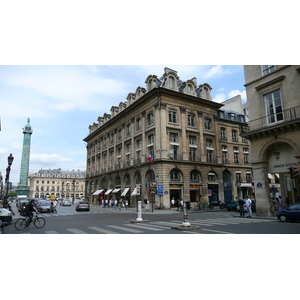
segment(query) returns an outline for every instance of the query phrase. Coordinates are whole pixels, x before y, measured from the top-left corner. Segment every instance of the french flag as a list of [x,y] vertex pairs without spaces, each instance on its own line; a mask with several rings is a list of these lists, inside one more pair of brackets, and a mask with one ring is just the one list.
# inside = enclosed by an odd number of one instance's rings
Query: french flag
[[149,162],[153,162],[153,157],[152,153],[150,153],[147,159]]

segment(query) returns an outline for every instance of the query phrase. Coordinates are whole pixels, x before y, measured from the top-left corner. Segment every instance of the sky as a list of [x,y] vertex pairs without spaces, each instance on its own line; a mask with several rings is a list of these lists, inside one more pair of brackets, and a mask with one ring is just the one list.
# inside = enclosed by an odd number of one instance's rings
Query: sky
[[98,117],[110,112],[111,106],[118,106],[120,102],[125,102],[128,94],[135,91],[138,86],[146,87],[145,82],[148,75],[163,76],[165,66],[176,70],[181,80],[185,81],[196,77],[198,86],[203,83],[209,83],[212,88],[212,101],[221,102],[237,95],[241,95],[242,101],[246,102],[244,83],[243,66],[239,65],[0,65],[0,114],[1,120],[0,143],[0,170],[5,176],[7,164],[7,157],[12,153],[14,157],[9,180],[14,184],[18,184],[20,177],[20,170],[23,142],[23,130],[29,117],[32,128],[29,172],[36,172],[41,169],[86,170],[86,147],[83,140],[88,134],[88,126],[96,122]]

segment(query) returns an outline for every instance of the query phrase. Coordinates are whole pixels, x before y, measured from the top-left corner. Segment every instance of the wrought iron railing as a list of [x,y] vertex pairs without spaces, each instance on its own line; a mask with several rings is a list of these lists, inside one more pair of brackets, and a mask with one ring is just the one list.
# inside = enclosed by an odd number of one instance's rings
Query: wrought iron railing
[[254,120],[249,121],[248,126],[242,126],[242,133],[245,133],[263,129],[273,127],[271,126],[283,125],[294,120],[300,119],[300,105],[295,107],[287,109],[281,112],[274,114],[273,116],[279,116],[280,114],[280,119],[279,121],[275,121],[275,117],[273,120],[272,116],[265,116]]

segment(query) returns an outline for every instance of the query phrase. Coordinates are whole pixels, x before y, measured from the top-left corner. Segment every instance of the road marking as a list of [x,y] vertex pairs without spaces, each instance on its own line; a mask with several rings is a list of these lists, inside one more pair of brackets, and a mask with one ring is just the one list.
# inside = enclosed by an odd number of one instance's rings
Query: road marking
[[69,228],[71,229],[66,229],[66,230],[71,232],[75,234],[87,234],[87,232],[82,231],[76,228]]
[[100,232],[106,234],[118,234],[118,233],[113,231],[97,227],[88,227],[89,229],[94,230],[98,232]]
[[144,224],[124,224],[127,226],[135,227],[144,229],[148,230],[157,231],[161,231],[162,229],[151,227],[147,224],[148,225]]
[[59,234],[57,231],[53,230],[48,230],[50,231],[45,231],[46,234]]
[[143,233],[143,231],[137,230],[134,229],[121,227],[122,226],[109,225],[108,227],[114,228],[117,229],[122,230],[133,233]]
[[206,231],[219,233],[226,234],[233,234],[235,233],[229,232],[216,230],[208,229],[201,229],[202,231]]

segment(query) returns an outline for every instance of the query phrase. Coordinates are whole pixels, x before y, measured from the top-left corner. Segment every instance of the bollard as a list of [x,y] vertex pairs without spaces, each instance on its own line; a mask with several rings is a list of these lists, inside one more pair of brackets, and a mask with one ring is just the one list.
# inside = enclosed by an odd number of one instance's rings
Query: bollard
[[141,201],[138,201],[138,207],[137,205],[138,211],[138,218],[135,220],[138,222],[142,222],[143,221],[142,216],[142,212]]
[[182,224],[183,227],[190,227],[191,225],[188,220],[188,216],[186,202],[184,199],[183,204],[183,212],[184,222]]

